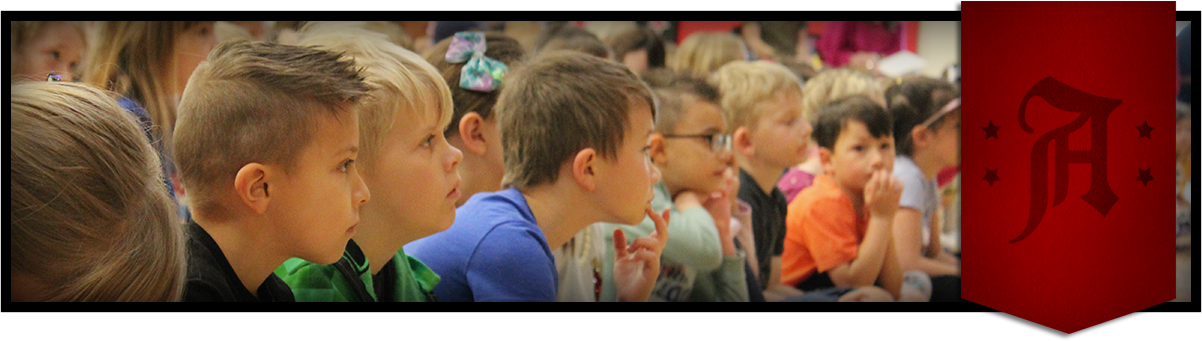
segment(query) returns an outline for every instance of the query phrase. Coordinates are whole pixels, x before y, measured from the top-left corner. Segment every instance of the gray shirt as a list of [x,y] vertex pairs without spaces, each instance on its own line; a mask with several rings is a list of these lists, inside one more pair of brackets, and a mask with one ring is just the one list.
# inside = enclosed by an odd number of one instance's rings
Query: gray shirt
[[915,209],[922,214],[922,243],[924,251],[929,245],[931,230],[931,222],[939,204],[938,187],[935,178],[927,179],[917,165],[909,157],[898,155],[895,160],[893,175],[903,182],[904,188],[900,198],[899,207]]

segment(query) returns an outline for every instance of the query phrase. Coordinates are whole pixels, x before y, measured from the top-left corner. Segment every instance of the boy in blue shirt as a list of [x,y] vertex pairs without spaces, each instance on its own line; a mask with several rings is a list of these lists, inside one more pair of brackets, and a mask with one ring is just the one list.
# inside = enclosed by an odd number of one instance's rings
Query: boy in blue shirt
[[434,292],[443,301],[556,301],[558,272],[550,249],[559,247],[588,225],[598,221],[637,225],[648,214],[655,221],[656,232],[627,246],[622,230],[614,231],[615,259],[614,280],[617,284],[618,301],[646,301],[660,270],[659,257],[667,237],[667,216],[653,213],[648,205],[653,196],[651,185],[660,177],[647,158],[647,143],[653,129],[654,103],[649,89],[622,65],[577,52],[559,51],[542,55],[517,72],[499,98],[495,110],[499,121],[505,170],[504,183],[507,189],[497,192],[476,194],[457,210],[455,222],[448,230],[406,245],[405,251],[425,263],[443,279]]

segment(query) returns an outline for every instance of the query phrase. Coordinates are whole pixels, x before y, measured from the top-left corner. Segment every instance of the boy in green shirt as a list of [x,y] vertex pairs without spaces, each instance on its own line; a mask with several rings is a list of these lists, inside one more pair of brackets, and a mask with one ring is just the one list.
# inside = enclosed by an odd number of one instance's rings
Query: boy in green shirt
[[314,23],[302,29],[299,44],[344,53],[364,69],[366,83],[373,87],[367,99],[356,106],[361,124],[360,171],[368,187],[375,190],[374,205],[362,207],[356,237],[347,243],[342,259],[331,265],[320,265],[293,258],[275,271],[292,289],[297,301],[434,301],[432,291],[440,277],[418,260],[405,254],[401,247],[414,240],[445,230],[454,221],[460,181],[457,168],[462,156],[459,150],[448,144],[443,133],[452,116],[451,92],[435,68],[416,54],[387,41],[384,35],[363,29],[361,23]]

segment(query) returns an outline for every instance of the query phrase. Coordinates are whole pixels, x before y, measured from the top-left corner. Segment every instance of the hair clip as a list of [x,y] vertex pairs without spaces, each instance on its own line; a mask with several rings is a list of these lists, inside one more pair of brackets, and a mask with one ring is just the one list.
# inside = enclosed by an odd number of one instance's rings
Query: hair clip
[[478,32],[458,32],[453,36],[445,56],[446,62],[457,63],[466,62],[461,71],[459,86],[464,89],[483,92],[490,92],[500,87],[507,72],[507,66],[502,62],[485,56],[486,48],[485,34]]
[[46,79],[46,81],[51,82],[61,82],[61,75],[58,74],[54,72],[50,72]]

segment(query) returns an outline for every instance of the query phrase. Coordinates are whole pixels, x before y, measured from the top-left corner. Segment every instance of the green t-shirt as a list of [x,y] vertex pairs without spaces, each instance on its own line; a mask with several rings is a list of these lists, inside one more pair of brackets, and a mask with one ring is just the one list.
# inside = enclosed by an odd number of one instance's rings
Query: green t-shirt
[[403,250],[399,250],[377,275],[370,274],[370,267],[363,252],[352,239],[348,244],[341,259],[336,263],[328,265],[315,264],[298,258],[290,259],[275,270],[275,274],[284,280],[291,288],[297,302],[425,302],[436,301],[433,294],[433,288],[440,282],[440,277],[418,260],[405,254]]

